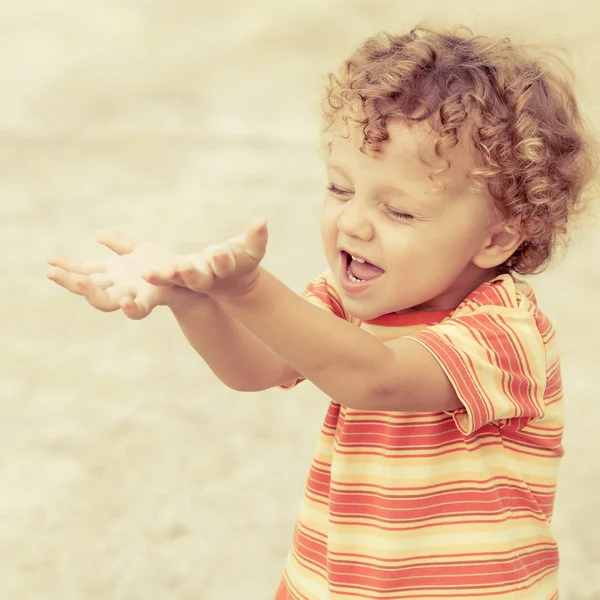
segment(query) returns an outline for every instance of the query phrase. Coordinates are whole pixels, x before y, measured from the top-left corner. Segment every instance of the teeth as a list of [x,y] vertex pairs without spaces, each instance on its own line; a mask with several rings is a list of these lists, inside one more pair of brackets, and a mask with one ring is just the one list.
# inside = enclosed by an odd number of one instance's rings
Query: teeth
[[360,263],[365,263],[366,261],[364,259],[350,255],[352,259],[352,260],[356,261]]
[[347,272],[348,277],[352,282],[359,283],[365,281],[355,277],[351,272],[349,266]]

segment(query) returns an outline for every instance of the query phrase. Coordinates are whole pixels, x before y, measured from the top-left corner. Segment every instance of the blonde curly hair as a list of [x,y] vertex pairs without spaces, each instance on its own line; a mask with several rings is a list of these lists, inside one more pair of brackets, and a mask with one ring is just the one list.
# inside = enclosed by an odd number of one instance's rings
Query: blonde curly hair
[[[545,64],[543,54],[531,57],[529,46],[513,44],[509,38],[495,39],[475,35],[463,26],[450,31],[419,27],[404,35],[379,34],[366,40],[342,66],[338,74],[329,73],[324,104],[324,133],[331,130],[339,114],[347,124],[348,118],[362,127],[364,136],[361,151],[377,153],[388,138],[387,123],[393,119],[409,126],[426,121],[436,133],[435,152],[445,166],[431,171],[431,180],[451,166],[447,156],[458,143],[461,132],[469,133],[483,165],[471,170],[469,176],[488,189],[502,218],[523,237],[523,241],[511,257],[497,269],[501,272],[514,271],[524,275],[539,272],[549,263],[558,240],[566,233],[567,222],[583,205],[585,193],[595,180],[597,160],[597,145],[587,130],[574,94],[571,71],[556,56],[546,55],[557,64]],[[352,110],[358,103],[362,109]]]

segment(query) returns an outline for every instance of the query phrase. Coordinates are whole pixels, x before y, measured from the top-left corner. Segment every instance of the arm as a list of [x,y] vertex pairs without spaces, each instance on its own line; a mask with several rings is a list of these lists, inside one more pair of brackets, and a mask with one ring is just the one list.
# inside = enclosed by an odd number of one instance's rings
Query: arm
[[230,388],[240,391],[259,391],[285,383],[297,378],[299,374],[266,345],[238,321],[226,313],[212,297],[194,294],[192,299],[184,304],[171,306],[171,310],[187,340],[208,365],[217,377]]
[[141,274],[144,269],[157,264],[168,270],[180,261],[187,267],[187,258],[178,256],[167,249],[150,243],[140,243],[123,233],[107,230],[99,235],[98,240],[116,253],[106,258],[98,259],[70,260],[63,258],[53,258],[48,261],[52,266],[47,275],[52,280],[73,293],[82,296],[96,309],[107,312],[121,309],[130,319],[144,319],[158,304],[170,307],[188,341],[222,382],[234,389],[244,391],[256,391],[288,382],[298,377],[298,373],[241,324],[225,313],[216,301],[208,296],[194,293],[178,285],[155,286],[145,281]]
[[170,270],[150,269],[143,276],[154,285],[169,285],[176,281],[194,291],[215,297],[228,314],[256,336],[288,365],[317,386],[334,400],[346,406],[363,410],[430,411],[449,411],[462,406],[446,374],[432,355],[416,341],[408,339],[395,340],[385,344],[361,329],[312,304],[300,297],[260,266],[266,248],[268,235],[266,223],[261,218],[252,224],[245,235],[235,237],[223,244],[180,262]]
[[408,411],[450,411],[462,406],[448,378],[434,357],[415,340],[399,339],[385,344],[366,332],[316,307],[297,295],[266,270],[260,267],[260,274],[252,288],[246,294],[224,297],[223,302],[228,312],[266,344],[284,360],[336,401],[348,407],[365,410]]

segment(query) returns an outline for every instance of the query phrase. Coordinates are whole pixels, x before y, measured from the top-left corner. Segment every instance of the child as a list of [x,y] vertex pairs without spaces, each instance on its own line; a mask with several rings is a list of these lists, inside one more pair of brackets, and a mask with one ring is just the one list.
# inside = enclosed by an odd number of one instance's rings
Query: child
[[567,222],[580,206],[594,172],[592,147],[568,81],[508,41],[477,37],[465,31],[446,32],[419,28],[404,36],[380,35],[367,40],[329,81],[325,106],[324,144],[329,181],[321,219],[323,246],[330,270],[309,284],[301,298],[261,266],[267,242],[267,223],[257,219],[244,235],[194,255],[180,256],[152,244],[138,244],[123,234],[104,232],[98,239],[118,254],[110,259],[79,261],[52,259],[48,277],[103,311],[122,309],[129,318],[142,319],[157,305],[169,305],[189,341],[223,382],[236,390],[260,390],[279,385],[289,388],[306,377],[331,397],[277,599],[557,599],[558,550],[550,529],[563,427],[561,376],[553,326],[538,308],[532,289],[514,274],[531,274],[546,265]]

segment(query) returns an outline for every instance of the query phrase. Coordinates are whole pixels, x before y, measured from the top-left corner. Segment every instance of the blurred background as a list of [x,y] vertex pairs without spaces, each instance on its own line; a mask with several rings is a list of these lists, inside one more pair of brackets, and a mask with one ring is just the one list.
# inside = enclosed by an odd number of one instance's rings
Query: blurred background
[[[159,309],[143,322],[128,321],[121,313],[103,314],[44,279],[46,255],[92,256],[108,254],[94,242],[97,231],[109,225],[186,252],[241,232],[252,215],[266,215],[271,223],[266,266],[297,291],[324,268],[317,219],[325,182],[317,156],[320,94],[326,75],[366,37],[382,29],[401,33],[421,21],[444,25],[464,24],[480,32],[564,46],[569,50],[582,106],[594,127],[600,126],[600,12],[596,1],[553,1],[426,0],[416,3],[380,0],[222,0],[213,3],[202,0],[0,0],[0,303],[0,598],[10,600],[215,600],[271,598],[279,580],[315,442],[328,402],[309,382],[290,392],[237,393],[223,386],[186,344],[168,311]],[[599,227],[588,218],[564,262],[533,280],[540,304],[557,326],[562,349],[567,411],[566,445],[554,523],[562,554],[561,597],[569,600],[600,599],[600,503],[598,371],[600,328],[596,314],[600,293]]]

